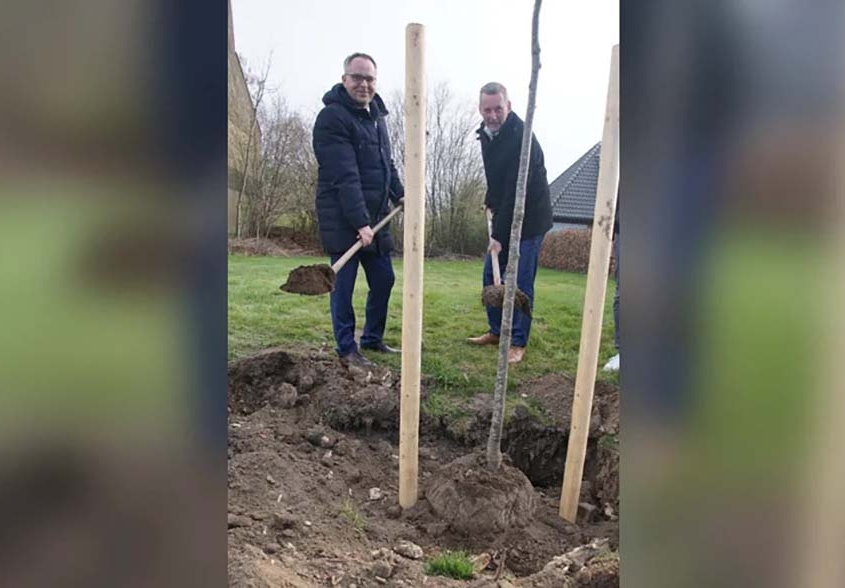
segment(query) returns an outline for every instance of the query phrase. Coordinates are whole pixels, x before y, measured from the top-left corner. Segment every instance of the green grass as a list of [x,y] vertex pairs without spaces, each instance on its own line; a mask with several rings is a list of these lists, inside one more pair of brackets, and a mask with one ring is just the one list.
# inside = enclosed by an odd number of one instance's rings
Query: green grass
[[347,497],[347,499],[339,511],[339,515],[343,518],[358,532],[363,532],[367,525],[366,518],[357,511],[351,501]]
[[[479,335],[487,330],[486,312],[480,302],[482,261],[476,261],[426,260],[424,268],[424,292],[422,369],[429,394],[424,409],[431,414],[449,414],[458,410],[449,399],[492,391],[497,369],[497,347],[478,347],[467,344],[466,337]],[[234,255],[229,257],[229,360],[245,357],[267,347],[321,346],[330,351],[334,348],[328,296],[301,296],[280,292],[279,286],[296,266],[327,262],[325,258],[312,257],[290,258],[250,257]],[[522,363],[509,368],[509,390],[515,390],[523,381],[552,372],[576,372],[586,276],[540,268],[535,284],[535,316],[526,356]],[[390,303],[385,342],[397,346],[401,344],[402,294],[402,261],[395,260],[396,283]],[[612,296],[614,285],[610,282],[607,293],[599,367],[615,353],[613,346]],[[364,274],[360,271],[354,299],[360,329],[362,325],[367,289]],[[399,371],[401,358],[365,352],[370,358]],[[614,381],[616,376],[599,371],[599,378]],[[518,396],[510,405],[521,402]]]
[[426,575],[433,576],[444,576],[462,580],[467,580],[473,578],[473,565],[468,554],[462,551],[454,552],[447,551],[426,562],[424,570]]
[[604,435],[598,439],[598,445],[607,449],[618,451],[619,449],[619,440],[618,435]]

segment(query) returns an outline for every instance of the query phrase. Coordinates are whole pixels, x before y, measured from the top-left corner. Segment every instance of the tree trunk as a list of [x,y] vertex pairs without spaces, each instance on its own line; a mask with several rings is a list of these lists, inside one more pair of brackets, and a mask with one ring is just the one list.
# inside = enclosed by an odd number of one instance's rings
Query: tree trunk
[[538,38],[539,15],[541,0],[535,0],[532,24],[532,70],[529,88],[529,97],[523,133],[509,250],[509,257],[506,273],[497,373],[494,390],[493,411],[487,447],[487,467],[495,471],[502,465],[501,442],[504,418],[508,373],[508,354],[511,343],[514,300],[517,288],[516,281],[519,259],[519,249],[524,213],[532,134],[532,129],[536,98],[537,79],[540,67],[540,48]]

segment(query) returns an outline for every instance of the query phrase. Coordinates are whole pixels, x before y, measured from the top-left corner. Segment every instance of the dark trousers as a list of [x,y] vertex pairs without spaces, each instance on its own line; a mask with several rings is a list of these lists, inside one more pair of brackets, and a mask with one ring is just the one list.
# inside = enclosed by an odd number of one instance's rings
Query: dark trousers
[[[395,279],[390,253],[382,254],[366,252],[358,252],[336,275],[335,289],[330,296],[330,308],[338,355],[343,356],[358,349],[354,338],[356,321],[352,300],[359,264],[363,267],[369,288],[365,313],[365,322],[361,340],[362,346],[375,346],[382,342],[386,321],[390,296]],[[331,254],[331,263],[334,264],[343,254]]]
[[[539,255],[544,235],[520,241],[520,252],[519,265],[517,273],[517,287],[528,296],[533,312],[534,290],[534,283],[538,266]],[[513,316],[512,339],[512,346],[525,347],[528,341],[532,322],[531,318],[515,307]],[[487,307],[488,321],[491,333],[499,336],[502,317],[502,309],[493,307]],[[489,253],[485,259],[483,275],[483,286],[493,285],[493,279],[491,259]],[[508,252],[504,247],[498,257],[504,284],[508,259]]]

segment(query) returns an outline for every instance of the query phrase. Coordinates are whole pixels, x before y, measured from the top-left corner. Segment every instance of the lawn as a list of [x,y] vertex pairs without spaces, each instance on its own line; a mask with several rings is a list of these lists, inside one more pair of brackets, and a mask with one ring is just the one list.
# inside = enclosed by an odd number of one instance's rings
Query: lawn
[[[482,261],[425,260],[424,279],[423,339],[422,372],[428,379],[430,391],[466,395],[492,390],[497,367],[497,347],[479,347],[466,344],[466,338],[484,333],[487,327],[486,315],[480,301]],[[229,259],[229,360],[240,358],[269,347],[325,346],[328,350],[334,347],[327,295],[303,296],[284,293],[278,289],[293,267],[325,262],[325,258],[313,257],[291,258],[254,257],[231,255]],[[586,276],[541,268],[536,279],[535,313],[529,345],[523,362],[509,370],[509,389],[528,379],[550,372],[576,372]],[[401,340],[402,286],[402,261],[395,259],[396,283],[391,300],[385,339],[388,344],[400,346]],[[615,353],[613,346],[612,296],[614,285],[609,283],[600,356],[600,366]],[[367,289],[365,278],[361,270],[355,292],[355,305],[361,329]],[[371,359],[399,370],[401,358],[365,352]],[[615,375],[600,373],[599,378],[615,379]]]

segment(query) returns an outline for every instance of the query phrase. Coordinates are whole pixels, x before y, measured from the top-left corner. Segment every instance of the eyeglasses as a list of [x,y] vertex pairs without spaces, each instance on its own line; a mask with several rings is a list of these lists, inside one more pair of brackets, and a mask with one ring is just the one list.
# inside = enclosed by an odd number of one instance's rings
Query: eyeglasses
[[376,77],[373,76],[351,73],[343,74],[348,77],[356,84],[360,84],[365,81],[372,86],[376,81]]

